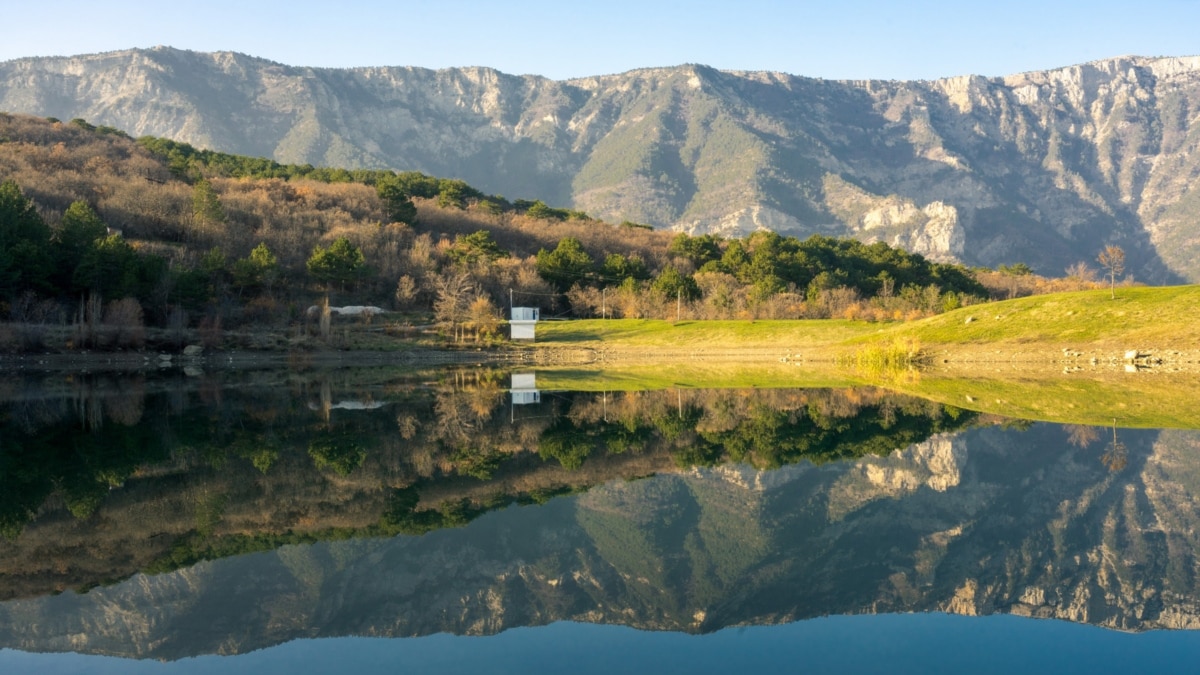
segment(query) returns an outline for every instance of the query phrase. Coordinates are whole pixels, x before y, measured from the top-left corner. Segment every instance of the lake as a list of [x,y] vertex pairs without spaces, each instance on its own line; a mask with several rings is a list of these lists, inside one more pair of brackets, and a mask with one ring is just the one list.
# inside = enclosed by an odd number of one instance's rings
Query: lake
[[5,673],[478,672],[1041,672],[1175,669],[1199,656],[1200,431],[1032,422],[871,388],[578,391],[539,389],[539,375],[478,368],[414,372],[379,367],[370,369],[12,375],[0,384],[0,664]]

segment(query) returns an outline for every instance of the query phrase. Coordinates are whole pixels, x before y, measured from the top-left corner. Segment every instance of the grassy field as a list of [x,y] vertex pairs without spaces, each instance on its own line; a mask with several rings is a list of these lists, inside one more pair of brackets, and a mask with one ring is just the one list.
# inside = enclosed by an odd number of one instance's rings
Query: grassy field
[[538,327],[538,347],[568,346],[642,351],[651,358],[656,352],[776,350],[781,355],[816,350],[853,350],[866,345],[911,341],[920,345],[965,346],[993,346],[1059,349],[1066,346],[1135,349],[1200,349],[1200,286],[1120,288],[1113,300],[1107,290],[1042,295],[968,307],[918,321],[902,323],[877,323],[837,320],[695,321],[670,322],[659,320],[585,320],[541,323]]
[[1107,290],[1042,295],[963,308],[916,322],[891,326],[873,335],[857,336],[851,343],[898,336],[911,337],[922,344],[965,345],[1026,344],[1067,345],[1128,348],[1193,349],[1200,347],[1200,286],[1120,288],[1114,300]]
[[[1127,350],[1196,353],[1200,348],[1200,285],[1162,288],[1120,288],[1114,300],[1106,290],[1036,296],[969,307],[915,322],[886,324],[843,321],[716,321],[592,320],[540,324],[538,348],[586,347],[617,355],[599,366],[538,370],[540,387],[579,390],[625,390],[693,387],[700,388],[878,386],[981,412],[1028,419],[1075,424],[1165,428],[1200,428],[1200,369],[1184,363],[1183,372],[1150,371],[1124,372],[1121,366],[1062,373],[1063,349],[1119,355]],[[859,356],[898,350],[900,345],[917,345],[940,361],[966,362],[954,375],[906,370],[890,362],[880,369]],[[1021,364],[1040,361],[1040,368]],[[995,362],[1014,363],[996,369]]]
[[676,351],[724,349],[801,349],[813,345],[827,346],[854,338],[878,334],[881,325],[855,321],[833,320],[774,320],[746,321],[728,320],[671,322],[662,320],[638,319],[592,319],[541,323],[537,327],[537,343],[542,346],[615,347],[630,349],[647,348]]

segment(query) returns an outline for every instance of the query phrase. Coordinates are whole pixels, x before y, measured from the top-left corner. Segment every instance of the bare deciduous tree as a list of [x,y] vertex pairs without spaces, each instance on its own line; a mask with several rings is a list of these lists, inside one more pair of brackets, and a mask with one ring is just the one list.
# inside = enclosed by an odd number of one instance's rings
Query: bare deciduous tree
[[1080,261],[1068,267],[1065,270],[1067,278],[1082,283],[1088,283],[1096,281],[1096,271],[1083,261]]
[[1106,271],[1110,277],[1110,291],[1111,297],[1115,299],[1115,277],[1123,273],[1125,266],[1125,252],[1119,246],[1113,245],[1107,245],[1103,251],[1098,256],[1097,260]]
[[434,279],[436,298],[434,305],[435,315],[439,323],[447,324],[456,340],[460,338],[459,330],[468,308],[470,299],[475,293],[475,287],[468,272],[460,270],[450,270]]
[[1111,443],[1107,445],[1104,452],[1101,457],[1101,462],[1110,472],[1115,473],[1120,471],[1126,467],[1128,463],[1128,449],[1126,445],[1118,439],[1116,425],[1114,419],[1113,432],[1113,439]]

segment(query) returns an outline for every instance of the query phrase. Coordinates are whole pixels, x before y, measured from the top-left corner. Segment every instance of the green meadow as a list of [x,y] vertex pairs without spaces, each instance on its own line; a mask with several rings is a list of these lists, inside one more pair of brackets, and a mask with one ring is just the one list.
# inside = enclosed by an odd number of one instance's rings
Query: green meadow
[[[1107,290],[1044,295],[973,306],[907,324],[843,321],[715,321],[593,320],[539,324],[538,348],[587,347],[603,355],[596,365],[538,369],[539,388],[608,391],[681,388],[815,387],[877,386],[984,413],[1059,423],[1164,428],[1200,428],[1200,365],[1189,361],[1200,347],[1200,286],[1119,289],[1114,300]],[[1126,369],[1112,360],[1127,351],[1180,354],[1170,368]],[[1063,368],[1062,363],[1088,365],[1087,355],[1110,354],[1100,368]],[[988,359],[1003,353],[1004,368]],[[956,366],[949,372],[939,366],[945,362]],[[1063,349],[1077,356],[1069,361]]]

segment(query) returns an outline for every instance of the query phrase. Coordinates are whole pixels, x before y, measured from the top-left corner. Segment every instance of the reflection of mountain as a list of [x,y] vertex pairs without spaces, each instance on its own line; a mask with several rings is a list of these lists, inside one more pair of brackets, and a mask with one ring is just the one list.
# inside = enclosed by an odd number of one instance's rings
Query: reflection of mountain
[[[0,396],[0,527],[0,600],[113,583],[140,571],[173,571],[197,562],[320,540],[423,532],[462,525],[482,513],[517,502],[537,501],[622,478],[647,476],[688,466],[736,460],[767,466],[879,454],[973,422],[975,417],[920,400],[869,390],[649,392],[599,395],[558,393],[528,419],[512,422],[495,381],[483,373],[469,386],[428,387],[389,381],[386,387],[365,387],[351,374],[294,379],[289,386],[222,386],[214,381],[171,388],[170,383],[140,380],[119,387],[86,380],[74,396]],[[340,408],[333,401],[368,401],[357,409]]]
[[328,542],[206,563],[173,573],[132,579],[116,586],[0,605],[0,644],[28,650],[74,650],[162,658],[246,651],[295,637],[345,635],[411,636],[443,631],[477,634],[568,619],[687,631],[710,631],[727,625],[769,623],[834,613],[942,610],[969,614],[1003,612],[1062,618],[1125,629],[1194,627],[1200,623],[1196,571],[1200,509],[1200,433],[1122,431],[1129,463],[1113,473],[1101,462],[1106,437],[1071,436],[1061,426],[1037,425],[1026,431],[990,428],[939,436],[891,455],[823,465],[798,464],[767,472],[729,466],[608,484],[584,495],[491,513],[466,527],[415,537]]

